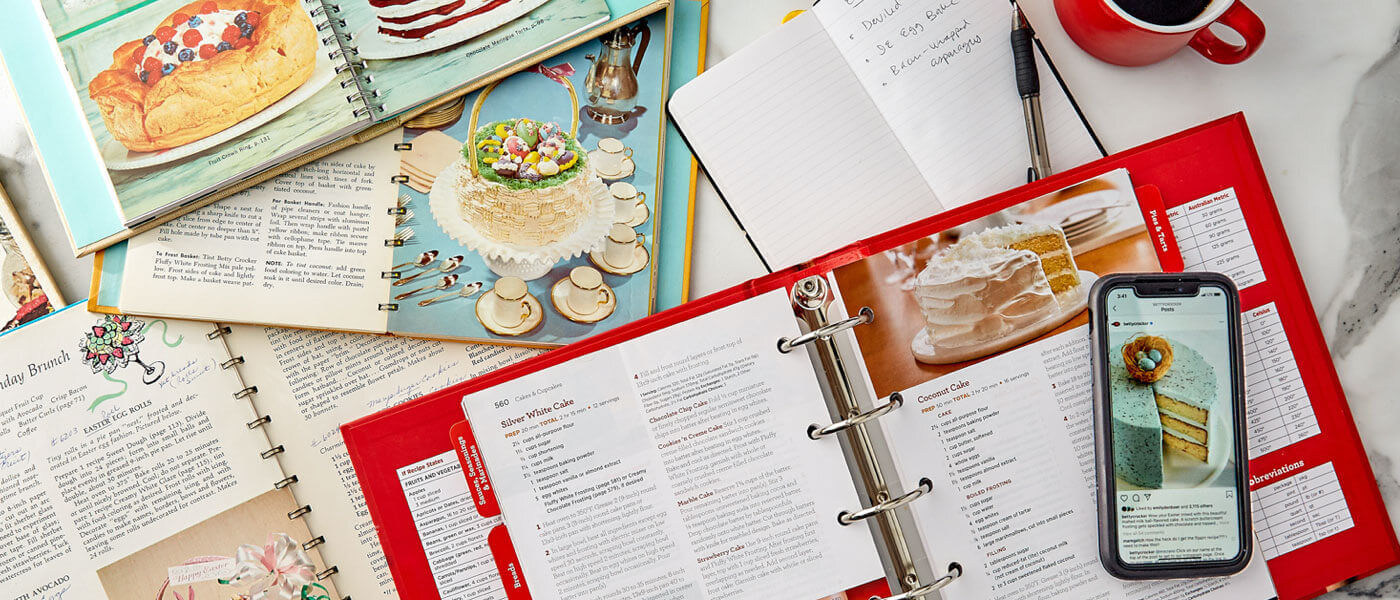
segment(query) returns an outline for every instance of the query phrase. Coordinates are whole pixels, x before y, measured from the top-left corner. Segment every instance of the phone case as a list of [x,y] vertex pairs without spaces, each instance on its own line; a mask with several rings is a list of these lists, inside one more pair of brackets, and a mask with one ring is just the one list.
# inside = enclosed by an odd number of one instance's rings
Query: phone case
[[[1224,576],[1241,572],[1252,558],[1254,537],[1251,516],[1245,415],[1243,342],[1241,333],[1239,292],[1232,280],[1223,274],[1208,272],[1122,274],[1108,275],[1097,280],[1090,291],[1089,312],[1093,382],[1096,479],[1100,561],[1109,573],[1120,579],[1131,580]],[[1218,284],[1226,289],[1228,329],[1232,367],[1230,372],[1234,458],[1236,464],[1241,548],[1237,557],[1223,561],[1201,561],[1151,566],[1129,565],[1121,561],[1117,552],[1118,540],[1113,517],[1118,507],[1109,484],[1113,476],[1112,443],[1112,415],[1108,408],[1109,354],[1113,349],[1108,347],[1106,315],[1102,308],[1103,296],[1109,288],[1126,283],[1140,281],[1209,283]]]

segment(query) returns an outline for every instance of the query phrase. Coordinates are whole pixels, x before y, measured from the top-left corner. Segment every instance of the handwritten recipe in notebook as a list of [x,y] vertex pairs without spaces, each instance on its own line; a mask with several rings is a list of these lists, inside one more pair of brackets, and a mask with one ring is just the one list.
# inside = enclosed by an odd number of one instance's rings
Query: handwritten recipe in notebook
[[[1002,0],[862,1],[827,0],[730,57],[676,92],[669,104],[671,114],[769,268],[780,269],[863,238],[1024,183],[1028,161],[1027,140],[1008,39],[1012,7]],[[1060,170],[1095,159],[1102,154],[1045,62],[1041,59],[1042,101],[1053,166]]]

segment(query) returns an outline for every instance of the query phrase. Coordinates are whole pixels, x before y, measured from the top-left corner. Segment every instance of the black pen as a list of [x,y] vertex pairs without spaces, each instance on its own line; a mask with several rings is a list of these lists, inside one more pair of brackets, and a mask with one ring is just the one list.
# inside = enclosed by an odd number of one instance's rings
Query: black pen
[[1026,128],[1031,165],[1028,169],[1028,183],[1052,174],[1041,109],[1038,73],[1034,53],[1034,35],[1018,7],[1014,3],[1013,25],[1010,35],[1010,41],[1014,58],[1017,89],[1021,99]]

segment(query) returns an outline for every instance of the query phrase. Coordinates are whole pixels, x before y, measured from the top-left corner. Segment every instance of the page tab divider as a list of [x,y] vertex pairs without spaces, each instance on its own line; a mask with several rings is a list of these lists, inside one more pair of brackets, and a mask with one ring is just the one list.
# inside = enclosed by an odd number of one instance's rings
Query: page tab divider
[[481,458],[480,452],[469,423],[463,419],[450,427],[449,434],[457,457],[461,465],[471,493],[473,502],[479,515],[484,518],[493,518],[501,515],[499,504]]

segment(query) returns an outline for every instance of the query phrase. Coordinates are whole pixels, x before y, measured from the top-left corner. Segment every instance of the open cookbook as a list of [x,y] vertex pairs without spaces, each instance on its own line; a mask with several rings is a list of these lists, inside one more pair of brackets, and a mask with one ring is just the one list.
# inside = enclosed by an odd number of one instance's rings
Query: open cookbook
[[[102,252],[94,271],[94,290],[89,307],[93,311],[541,346],[560,345],[650,314],[658,287],[663,194],[682,216],[671,252],[686,252],[690,169],[678,173],[687,186],[666,186],[665,113],[659,109],[668,86],[671,8],[628,24],[467,97],[457,110],[427,115],[403,128],[301,167],[219,203],[178,218]],[[598,95],[593,87],[630,85],[631,94]]]
[[16,5],[0,31],[0,48],[75,250],[84,254],[348,145],[394,129],[409,118],[667,5],[666,0],[584,0],[462,0],[451,2],[368,0],[149,0],[27,0]]
[[0,508],[7,547],[0,555],[0,585],[16,599],[179,600],[240,597],[291,599],[398,598],[337,429],[344,422],[535,353],[530,350],[382,337],[89,314],[76,304],[0,336],[0,391],[8,401],[0,410]]
[[[880,579],[901,600],[938,591],[944,599],[1306,598],[1400,562],[1396,537],[1330,362],[1242,117],[1237,114],[853,244],[821,257],[345,425],[341,430],[383,545],[402,560],[390,566],[401,588],[427,594],[451,584],[431,568],[448,550],[432,543],[443,530],[455,531],[459,545],[488,548],[509,597],[822,598]],[[1156,487],[1127,502],[1162,504],[1209,486],[1233,469],[1247,469],[1253,503],[1254,559],[1244,572],[1228,578],[1143,582],[1116,581],[1099,565],[1094,490],[1092,392],[1086,301],[1090,284],[1109,273],[1183,269],[1223,271],[1242,287],[1248,415],[1226,415],[1223,376],[1202,360],[1173,365],[1198,382],[1190,401],[1209,408],[1208,442],[1173,443],[1180,434],[1164,418],[1156,451],[1134,454],[1135,469],[1156,470]],[[1231,465],[1230,428],[1218,425],[1235,417],[1249,422],[1249,465]],[[1219,523],[1201,518],[1182,531],[1205,540]],[[417,470],[430,462],[440,483],[425,493]],[[1180,339],[1180,351],[1211,352],[1196,339]],[[456,521],[440,520],[447,504]]]

